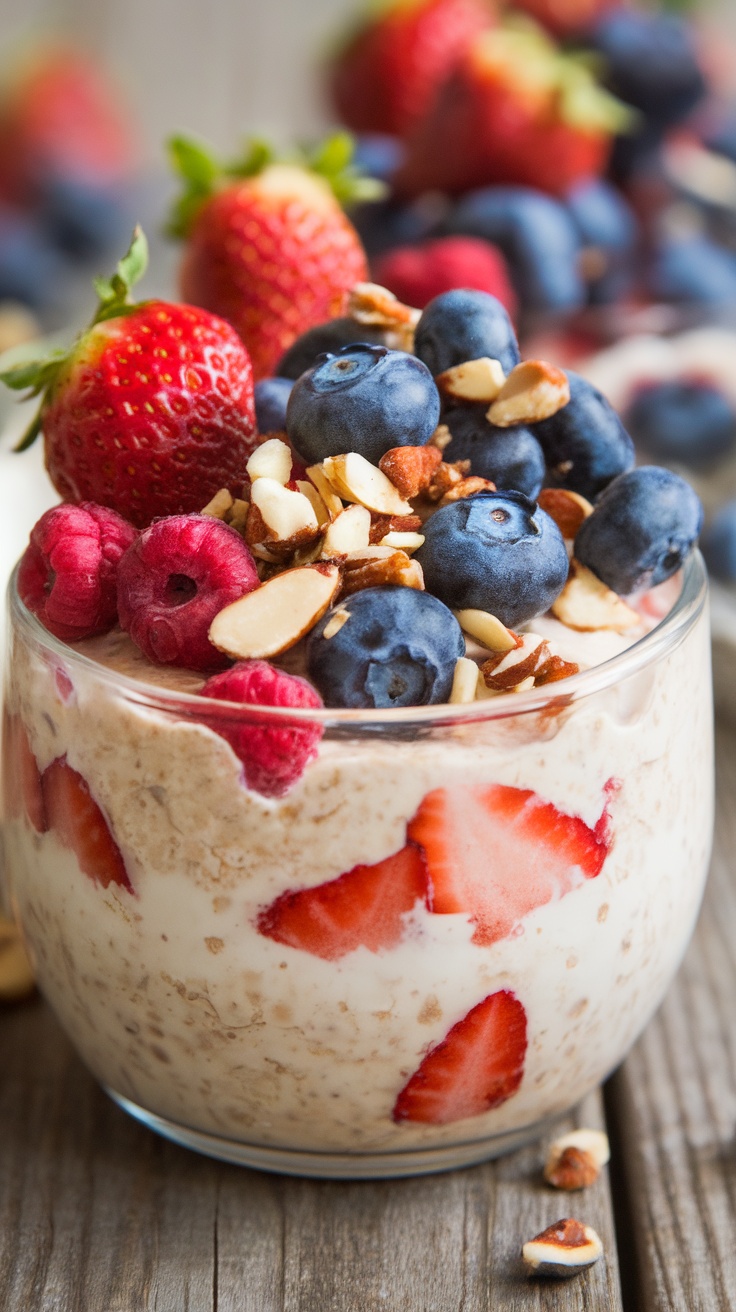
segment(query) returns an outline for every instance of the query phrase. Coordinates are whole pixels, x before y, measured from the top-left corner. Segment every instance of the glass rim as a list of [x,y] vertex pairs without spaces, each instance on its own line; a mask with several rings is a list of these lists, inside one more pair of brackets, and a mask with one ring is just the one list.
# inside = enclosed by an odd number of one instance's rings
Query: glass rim
[[449,727],[502,720],[566,706],[608,689],[649,666],[674,650],[698,621],[707,599],[708,577],[701,554],[696,549],[681,569],[682,583],[679,594],[669,613],[649,631],[617,655],[557,682],[519,692],[511,692],[467,704],[438,704],[388,709],[306,708],[276,707],[214,699],[195,693],[165,688],[112,670],[51,634],[23,603],[17,591],[17,564],[8,583],[9,615],[27,630],[36,647],[50,651],[72,666],[76,665],[114,687],[130,701],[167,712],[211,720],[214,707],[244,719],[257,717],[259,721],[319,723],[325,729],[336,728],[361,730]]

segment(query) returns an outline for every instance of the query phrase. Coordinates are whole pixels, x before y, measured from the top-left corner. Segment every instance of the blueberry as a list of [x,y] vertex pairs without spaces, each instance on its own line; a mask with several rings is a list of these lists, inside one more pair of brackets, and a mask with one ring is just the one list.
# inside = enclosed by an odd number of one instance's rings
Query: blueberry
[[381,201],[371,201],[352,206],[349,211],[349,216],[370,259],[398,246],[419,243],[431,234],[437,222],[436,207],[431,199],[423,197],[412,203],[404,203],[391,198]]
[[350,617],[330,639],[323,636],[332,616],[328,613],[311,632],[307,645],[307,669],[327,706],[372,709],[415,706],[446,702],[450,694],[456,660],[464,655],[465,645],[460,627],[449,609],[431,594],[406,587],[390,586],[363,590],[350,596],[346,608]]
[[345,346],[362,343],[383,345],[385,340],[385,330],[378,327],[358,324],[353,319],[345,317],[331,320],[308,330],[296,339],[281,358],[276,369],[277,376],[295,380],[308,369],[312,368],[319,356],[327,352],[335,352]]
[[642,466],[621,475],[604,490],[591,515],[582,523],[575,540],[575,556],[615,592],[626,596],[644,586],[654,586],[664,581],[679,569],[693,548],[702,526],[702,508],[698,497],[687,482],[671,471],[655,466]]
[[351,163],[354,168],[371,177],[387,182],[404,161],[406,150],[404,143],[398,137],[387,134],[370,132],[356,134],[355,147]]
[[634,444],[610,403],[592,384],[570,370],[568,374],[571,397],[569,403],[550,418],[531,426],[542,447],[548,467],[547,481],[550,486],[563,487],[592,499],[613,479],[634,465]]
[[490,424],[486,418],[487,404],[464,406],[448,411],[444,420],[452,435],[452,440],[444,450],[443,457],[446,461],[471,460],[471,473],[493,481],[498,489],[518,491],[533,499],[537,496],[543,484],[545,473],[545,460],[540,444],[528,428],[520,427],[502,429]]
[[699,64],[691,25],[673,15],[640,12],[626,7],[605,15],[587,35],[588,43],[604,57],[605,81],[616,96],[642,113],[648,121],[667,126],[682,121],[706,94],[707,85]]
[[732,500],[721,508],[710,526],[705,530],[702,540],[702,550],[710,572],[717,578],[727,582],[736,582],[736,500]]
[[547,610],[561,590],[568,576],[568,556],[562,535],[553,520],[532,501],[518,492],[484,492],[437,509],[423,527],[425,542],[416,555],[423,569],[427,589],[454,609],[475,608],[494,613],[504,625],[514,628]]
[[287,432],[298,454],[310,465],[331,456],[355,451],[376,465],[384,453],[395,446],[426,445],[436,429],[440,411],[440,398],[432,376],[424,364],[412,355],[378,346],[360,345],[346,347],[335,355],[325,355],[295,383],[287,406]]
[[709,304],[730,304],[736,301],[736,256],[705,236],[696,236],[664,242],[655,259],[650,277],[651,291],[656,297],[677,302],[695,302]]
[[634,399],[626,415],[627,426],[637,444],[655,459],[679,462],[695,470],[706,469],[731,453],[736,445],[736,411],[722,391],[712,384],[684,379],[675,379],[644,387]]
[[507,186],[486,188],[466,194],[443,225],[447,232],[481,237],[499,247],[507,261],[514,288],[525,310],[538,311],[570,311],[581,307],[585,301],[585,290],[578,266],[580,239],[572,217],[563,203],[531,188]]
[[10,210],[1,209],[0,214],[0,300],[17,301],[37,310],[53,305],[58,293],[63,264],[60,254],[49,242],[41,227],[32,219]]
[[584,248],[583,273],[588,267],[589,296],[594,304],[610,303],[622,297],[630,288],[634,277],[633,260],[637,239],[637,226],[632,210],[619,191],[601,178],[581,181],[567,194],[566,203]]
[[416,327],[414,345],[415,353],[435,376],[460,363],[482,357],[498,359],[505,371],[509,372],[521,359],[513,326],[506,310],[498,299],[486,292],[466,289],[455,289],[435,297],[426,306]]
[[40,190],[41,218],[53,243],[66,254],[75,259],[91,259],[104,255],[120,246],[132,225],[132,197],[125,188],[91,183],[69,176],[49,176],[43,179]]
[[286,410],[293,383],[291,379],[280,377],[269,377],[256,382],[254,390],[257,431],[262,434],[283,431],[286,425]]

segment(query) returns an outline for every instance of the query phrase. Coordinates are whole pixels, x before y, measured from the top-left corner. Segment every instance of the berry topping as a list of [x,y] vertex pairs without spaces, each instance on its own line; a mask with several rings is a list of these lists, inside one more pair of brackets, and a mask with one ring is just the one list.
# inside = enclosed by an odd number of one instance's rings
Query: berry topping
[[336,353],[344,347],[359,344],[386,345],[386,331],[384,327],[356,323],[355,319],[348,317],[339,317],[309,329],[298,337],[280,359],[276,368],[277,376],[295,380],[315,365],[320,357],[326,353]]
[[57,638],[71,642],[107,632],[117,622],[117,578],[119,562],[136,537],[136,530],[116,512],[92,503],[53,507],[42,516],[32,530],[29,544],[21,560],[18,573],[18,591],[23,602]]
[[648,125],[656,125],[662,129],[685,118],[706,93],[707,86],[699,64],[694,28],[675,14],[639,12],[625,6],[603,17],[588,35],[589,42],[603,57],[607,84],[621,100],[637,109],[645,116]]
[[[487,946],[513,933],[524,917],[536,909],[573,891],[585,879],[595,878],[600,873],[611,846],[607,804],[593,830],[578,817],[565,814],[530,790],[500,785],[438,789],[426,795],[408,828],[408,837],[422,847],[426,857],[430,891],[430,910],[437,914],[467,914],[474,925],[473,943]],[[608,795],[617,787],[612,780],[605,788]]]
[[219,669],[230,661],[209,642],[208,632],[213,619],[222,609],[259,586],[259,581],[252,555],[237,531],[216,518],[200,515],[180,515],[158,520],[140,535],[121,561],[118,578],[118,605],[121,626],[153,664],[176,665],[195,670]]
[[397,853],[373,865],[359,865],[337,878],[312,888],[283,893],[258,916],[257,928],[262,935],[328,960],[336,960],[362,946],[375,953],[397,946],[404,936],[407,916],[417,904],[426,902],[426,876],[422,854],[416,846],[409,844]]
[[460,627],[449,609],[431,595],[411,587],[389,586],[365,589],[348,597],[344,605],[344,620],[336,631],[331,613],[324,617],[309,636],[307,650],[308,671],[328,706],[383,709],[441,703],[449,699],[456,660],[464,654],[465,646]]
[[230,325],[201,309],[154,300],[132,306],[128,291],[146,269],[147,247],[142,231],[137,230],[131,247],[110,280],[97,280],[100,303],[92,324],[66,354],[55,353],[0,375],[9,386],[42,395],[40,410],[20,446],[28,446],[43,429],[47,468],[56,489],[66,502],[92,501],[113,508],[140,528],[156,516],[196,511],[224,486],[237,496],[242,486],[247,459],[256,442],[251,364],[247,352]]
[[392,291],[403,302],[422,309],[435,297],[458,288],[474,289],[495,296],[512,315],[517,309],[517,299],[510,281],[506,261],[500,250],[489,242],[476,237],[448,236],[416,245],[397,247],[376,260],[374,268],[377,281]]
[[415,329],[414,348],[416,354],[426,365],[434,377],[459,364],[485,357],[498,360],[506,372],[510,371],[521,359],[513,326],[506,310],[499,300],[485,292],[458,288],[434,298],[424,310]]
[[15,819],[25,815],[34,829],[39,833],[45,833],[48,827],[40,772],[23,721],[19,715],[9,713],[6,708],[3,715],[2,765],[3,796],[6,819]]
[[268,377],[256,383],[254,390],[255,411],[257,428],[260,434],[280,432],[285,429],[287,404],[292,388],[292,380],[282,377]]
[[451,1027],[443,1039],[429,1050],[421,1063],[399,1094],[393,1110],[394,1122],[409,1121],[441,1125],[481,1115],[503,1104],[518,1090],[523,1077],[527,1043],[527,1022],[525,1009],[513,992],[503,989],[487,996]]
[[584,520],[575,539],[575,557],[616,593],[626,596],[644,587],[654,587],[676,573],[692,550],[702,527],[703,512],[699,499],[688,483],[672,472],[655,466],[643,466],[623,474],[612,482],[600,496],[591,515]]
[[[262,716],[235,715],[223,707],[221,712],[208,719],[208,725],[228,741],[243,765],[246,785],[251,789],[269,797],[281,797],[299,780],[308,764],[317,754],[317,747],[323,733],[323,725],[313,722],[291,721],[282,718],[269,720]],[[209,679],[201,691],[200,695],[221,701],[236,702],[248,706],[263,706],[302,709],[316,709],[322,706],[321,698],[306,680],[277,669],[264,660],[254,660],[242,663]]]
[[298,379],[289,398],[287,413],[287,432],[298,454],[311,464],[332,456],[355,451],[376,464],[388,450],[402,445],[421,446],[428,442],[436,427],[440,411],[440,400],[433,378],[423,363],[407,353],[378,346],[358,345],[345,347],[338,354],[322,357],[313,368]]
[[684,378],[670,380],[643,387],[634,398],[626,414],[626,423],[636,443],[652,458],[678,462],[694,470],[706,470],[731,453],[736,445],[736,410],[722,390],[713,384]]
[[484,492],[441,507],[423,526],[425,541],[415,556],[423,568],[426,588],[454,609],[480,609],[498,617],[505,626],[513,629],[547,610],[567,580],[568,558],[562,535],[553,520],[525,496],[514,491],[502,493]]
[[548,467],[548,481],[551,486],[567,488],[592,499],[613,479],[634,465],[634,444],[615,411],[601,392],[585,379],[569,371],[570,401],[551,417],[534,425],[533,430],[543,449]]
[[133,889],[122,856],[103,811],[93,797],[85,779],[62,757],[55,760],[47,767],[42,777],[43,796],[49,828],[55,831],[62,844],[74,852],[84,874],[105,889],[114,883],[132,893]]
[[520,492],[533,499],[537,497],[545,477],[545,461],[539,442],[530,430],[524,427],[499,428],[487,421],[485,404],[459,407],[449,411],[444,418],[453,440],[444,448],[443,455],[447,461],[469,460],[471,473],[491,480],[500,491],[512,490]]
[[724,581],[731,582],[736,581],[736,500],[731,500],[722,507],[703,535],[702,550],[709,569],[714,576]]

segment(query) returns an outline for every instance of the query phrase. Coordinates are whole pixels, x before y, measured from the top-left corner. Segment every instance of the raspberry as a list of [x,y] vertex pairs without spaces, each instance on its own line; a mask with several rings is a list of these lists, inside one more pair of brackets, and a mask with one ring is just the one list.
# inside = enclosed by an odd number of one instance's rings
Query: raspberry
[[[315,756],[324,726],[314,722],[279,720],[276,724],[254,713],[247,718],[227,714],[223,709],[207,723],[228,741],[243,765],[246,783],[249,788],[269,797],[282,797],[300,778],[309,761]],[[321,697],[306,680],[279,670],[264,660],[244,661],[207,681],[200,695],[244,704],[305,709],[323,707]]]
[[500,250],[489,242],[475,237],[449,236],[414,246],[397,247],[379,258],[374,267],[375,280],[390,290],[404,303],[423,309],[434,297],[457,288],[467,288],[486,292],[498,298],[512,316],[517,310],[517,299],[511,283],[506,261]]
[[34,526],[18,571],[18,591],[23,602],[54,636],[64,641],[73,642],[108,631],[117,621],[117,574],[119,562],[136,537],[135,528],[114,511],[91,502],[76,505],[61,505],[48,510]]
[[259,585],[255,564],[247,546],[235,529],[212,517],[194,514],[167,517],[157,520],[138,537],[121,561],[118,582],[118,605],[121,626],[152,663],[205,671],[221,668],[230,661],[209,642],[208,631],[214,617],[221,610]]

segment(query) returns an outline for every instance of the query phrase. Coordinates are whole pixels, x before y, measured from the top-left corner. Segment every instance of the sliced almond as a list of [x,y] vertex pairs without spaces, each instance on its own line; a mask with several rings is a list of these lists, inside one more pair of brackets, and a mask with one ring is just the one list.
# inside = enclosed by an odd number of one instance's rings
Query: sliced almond
[[343,508],[342,500],[330,483],[325,474],[321,465],[313,465],[306,470],[308,478],[316,489],[331,519],[333,519],[342,512]]
[[305,495],[310,502],[315,513],[320,529],[328,524],[332,518],[323,499],[312,482],[305,480],[297,480],[296,484],[298,491]]
[[478,682],[478,667],[474,661],[465,657],[457,658],[454,670],[452,687],[449,700],[450,704],[470,704],[475,702]]
[[226,522],[237,531],[244,535],[246,530],[248,516],[250,505],[248,501],[243,499],[234,499],[231,507],[226,516]]
[[392,292],[378,284],[367,282],[356,283],[350,292],[348,304],[348,315],[358,323],[392,328],[407,325],[413,329],[421,316],[421,311],[400,302]]
[[379,461],[379,468],[403,497],[410,499],[417,496],[429,486],[436,471],[441,462],[441,453],[435,445],[426,446],[408,446],[393,448],[386,452]]
[[541,490],[537,498],[538,504],[555,522],[566,540],[573,541],[582,523],[593,511],[593,505],[580,494],[564,488],[547,488]]
[[317,517],[310,501],[304,494],[287,488],[270,477],[264,476],[258,478],[251,486],[251,504],[257,508],[268,530],[270,537],[275,541],[283,542],[306,530],[311,530],[316,534],[320,531]]
[[380,544],[389,533],[413,534],[421,532],[422,520],[419,515],[399,516],[383,516],[372,512],[371,521],[370,539],[371,544]]
[[612,630],[623,633],[639,624],[641,618],[625,601],[610,589],[589,569],[573,558],[570,563],[570,572],[567,582],[551,607],[552,612],[562,623],[578,631]]
[[470,460],[462,460],[454,462],[441,462],[436,468],[429,486],[424,489],[423,495],[432,502],[438,502],[454,487],[461,483],[465,478],[469,476],[471,464]]
[[486,478],[471,475],[460,479],[441,497],[440,506],[446,505],[484,491],[496,491],[496,484]]
[[282,485],[287,484],[291,476],[292,462],[292,453],[290,447],[279,438],[273,437],[258,446],[249,459],[246,466],[247,472],[252,482],[264,478],[269,478]]
[[505,375],[499,360],[488,357],[481,357],[454,366],[437,376],[435,381],[440,391],[449,396],[471,402],[482,402],[489,403],[495,401],[504,385]]
[[497,617],[488,612],[473,608],[454,611],[455,616],[463,631],[475,639],[490,651],[503,653],[511,651],[519,647],[522,641],[520,637],[511,630],[505,627]]
[[594,1229],[572,1218],[563,1218],[523,1245],[522,1258],[533,1275],[555,1277],[566,1277],[593,1265],[603,1254],[603,1244]]
[[610,1149],[607,1135],[601,1131],[581,1129],[559,1137],[550,1145],[544,1168],[544,1179],[554,1187],[568,1191],[584,1188],[595,1182],[603,1165],[610,1159]]
[[439,424],[430,440],[428,445],[433,446],[441,452],[449,445],[452,440],[452,433],[448,426],[444,424]]
[[333,488],[343,499],[353,503],[357,503],[382,514],[395,515],[412,514],[412,506],[402,498],[391,480],[379,469],[356,452],[327,458],[322,465],[323,472]]
[[278,574],[218,613],[209,628],[209,637],[214,646],[235,660],[268,658],[290,649],[311,629],[328,609],[340,584],[340,571],[337,566],[324,563],[287,570]]
[[425,536],[416,532],[392,532],[385,535],[381,540],[380,545],[392,547],[402,550],[408,554],[419,549],[425,543]]
[[[345,597],[363,589],[390,585],[408,587],[424,591],[424,577],[419,563],[410,559],[404,552],[388,549],[389,554],[364,558],[362,562],[357,559],[345,562],[343,581],[340,596]],[[372,552],[381,548],[371,548]]]
[[570,401],[569,381],[564,371],[545,361],[533,360],[520,363],[510,373],[496,399],[487,412],[488,421],[499,427],[508,427],[539,422],[552,416]]
[[222,487],[213,497],[202,510],[201,514],[210,516],[224,521],[233,504],[233,498],[228,489]]
[[325,626],[322,632],[322,638],[328,640],[335,636],[350,618],[350,612],[346,609],[341,607],[336,609]]
[[535,672],[545,659],[548,653],[549,642],[536,634],[522,634],[519,646],[512,650],[494,655],[484,662],[481,668],[486,685],[494,691],[500,692],[513,690],[518,691],[533,686]]
[[345,509],[330,524],[324,537],[322,545],[322,555],[326,558],[344,555],[351,551],[367,548],[369,544],[371,521],[370,512],[363,505],[355,504]]

